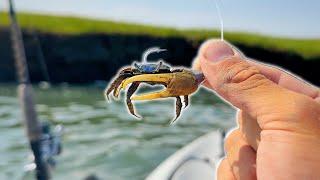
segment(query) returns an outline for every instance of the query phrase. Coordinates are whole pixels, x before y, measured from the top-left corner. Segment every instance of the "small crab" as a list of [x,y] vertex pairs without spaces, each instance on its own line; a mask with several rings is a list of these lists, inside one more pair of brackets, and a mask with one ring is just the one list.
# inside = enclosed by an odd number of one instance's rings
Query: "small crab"
[[[109,95],[113,90],[113,96],[118,98],[121,89],[125,89],[130,84],[131,84],[127,92],[126,97],[126,102],[129,110],[131,114],[139,118],[141,118],[136,114],[131,100],[150,100],[162,98],[172,97],[176,97],[176,116],[171,123],[173,123],[180,115],[182,107],[182,102],[180,97],[183,96],[184,98],[184,107],[187,107],[189,103],[188,96],[193,93],[197,90],[199,85],[204,79],[203,74],[199,72],[195,72],[185,68],[173,69],[167,64],[165,64],[162,60],[157,63],[146,63],[139,64],[135,62],[132,66],[123,68],[118,74],[112,82],[105,91],[105,95],[107,99],[109,99]],[[132,96],[137,89],[140,83],[146,83],[152,85],[163,85],[166,87],[164,90],[157,92],[139,95],[140,96]],[[159,52],[159,49],[153,49],[154,51]],[[147,58],[145,55],[143,57]]]

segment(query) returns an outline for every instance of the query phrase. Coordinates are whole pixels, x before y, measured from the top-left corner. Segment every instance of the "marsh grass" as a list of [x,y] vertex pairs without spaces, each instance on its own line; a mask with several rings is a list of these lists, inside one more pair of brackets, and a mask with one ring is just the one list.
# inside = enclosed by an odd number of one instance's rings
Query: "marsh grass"
[[[105,20],[97,20],[66,16],[61,16],[45,15],[26,13],[18,13],[18,21],[23,29],[33,29],[44,32],[75,35],[73,34],[111,33],[137,35],[146,35],[160,37],[182,37],[192,41],[198,41],[214,37],[219,37],[219,31],[214,30],[194,29],[176,29],[168,27],[163,27],[120,22],[109,21]],[[316,39],[295,39],[275,37],[266,36],[252,33],[230,32],[225,32],[225,39],[233,43],[240,43],[246,45],[255,46],[265,48],[272,50],[284,51],[290,53],[296,53],[302,56],[306,59],[319,59],[320,55],[320,38]],[[7,13],[3,12],[0,12],[0,26],[8,26],[9,20]]]

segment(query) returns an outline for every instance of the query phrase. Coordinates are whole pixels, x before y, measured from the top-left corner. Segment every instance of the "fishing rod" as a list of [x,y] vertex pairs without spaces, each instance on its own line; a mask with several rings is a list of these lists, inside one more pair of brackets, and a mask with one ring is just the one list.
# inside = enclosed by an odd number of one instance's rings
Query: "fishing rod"
[[50,77],[48,71],[48,69],[43,52],[41,45],[41,43],[37,34],[37,32],[33,31],[32,33],[33,37],[33,40],[37,54],[37,58],[42,72],[42,74],[46,83],[50,84]]
[[[49,124],[45,123],[41,124],[37,117],[33,95],[33,90],[30,81],[26,58],[23,41],[22,34],[17,21],[12,0],[8,0],[9,7],[10,27],[11,41],[14,57],[16,70],[19,83],[18,88],[18,93],[20,104],[22,111],[23,115],[23,119],[30,146],[34,157],[34,162],[36,173],[36,178],[39,180],[46,180],[50,179],[50,169],[55,163],[52,157],[55,155],[60,154],[61,150],[60,135],[55,135],[50,132]],[[60,129],[61,132],[61,126]]]

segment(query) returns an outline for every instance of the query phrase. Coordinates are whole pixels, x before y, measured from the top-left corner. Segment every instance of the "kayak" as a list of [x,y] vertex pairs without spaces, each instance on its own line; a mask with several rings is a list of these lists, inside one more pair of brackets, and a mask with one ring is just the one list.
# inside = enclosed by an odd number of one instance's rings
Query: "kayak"
[[150,173],[146,180],[200,180],[212,180],[216,178],[215,172],[219,159],[224,156],[223,143],[224,133],[219,131],[215,131],[207,134],[195,140],[181,149],[176,152],[159,165],[154,171]]

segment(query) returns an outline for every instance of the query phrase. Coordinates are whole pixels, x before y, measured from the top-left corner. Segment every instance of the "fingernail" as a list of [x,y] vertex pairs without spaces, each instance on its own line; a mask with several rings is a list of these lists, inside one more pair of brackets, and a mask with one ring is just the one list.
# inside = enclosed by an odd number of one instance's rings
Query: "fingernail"
[[226,58],[234,55],[234,51],[233,51],[232,47],[225,42],[220,40],[215,40],[217,41],[212,41],[208,44],[204,54],[206,59],[212,62],[217,62]]

